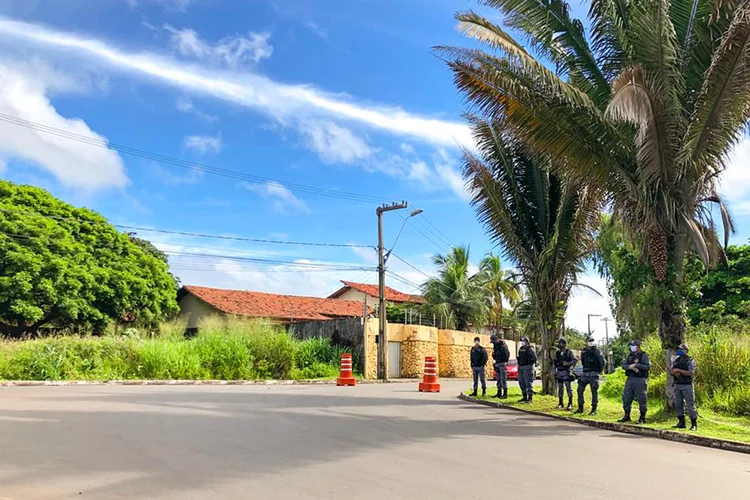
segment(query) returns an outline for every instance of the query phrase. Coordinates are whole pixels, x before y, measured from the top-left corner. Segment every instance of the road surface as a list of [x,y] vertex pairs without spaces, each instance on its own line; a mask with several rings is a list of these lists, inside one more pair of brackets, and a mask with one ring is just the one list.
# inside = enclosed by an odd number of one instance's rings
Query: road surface
[[750,488],[750,456],[598,430],[583,426],[470,404],[454,398],[466,383],[444,382],[442,394],[418,394],[416,384],[362,385],[351,389],[327,386],[107,386],[0,388],[0,498],[13,500],[86,498],[93,499],[390,499],[573,498],[578,499],[748,499]]

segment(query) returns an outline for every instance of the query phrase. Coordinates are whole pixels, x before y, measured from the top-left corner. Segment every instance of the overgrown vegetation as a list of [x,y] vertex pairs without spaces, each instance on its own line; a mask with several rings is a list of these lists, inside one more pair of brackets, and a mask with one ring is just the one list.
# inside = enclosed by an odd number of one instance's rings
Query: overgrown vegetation
[[226,380],[331,378],[338,374],[340,355],[346,348],[330,344],[329,339],[314,338],[303,341],[296,340],[279,327],[267,321],[211,318],[202,323],[200,333],[191,339],[183,338],[184,325],[176,322],[164,324],[157,336],[147,336],[135,329],[127,329],[123,335],[98,337],[84,336],[64,336],[24,341],[6,341],[0,344],[0,379],[11,380],[114,380],[137,379],[219,379]]

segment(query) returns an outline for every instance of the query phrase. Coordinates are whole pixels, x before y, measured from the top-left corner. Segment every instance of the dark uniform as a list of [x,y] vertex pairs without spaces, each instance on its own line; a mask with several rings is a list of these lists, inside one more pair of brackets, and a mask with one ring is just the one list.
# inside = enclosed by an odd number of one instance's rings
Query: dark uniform
[[573,378],[570,371],[577,361],[576,357],[570,349],[567,349],[567,342],[563,339],[558,340],[558,349],[555,355],[554,361],[555,373],[558,386],[559,409],[564,406],[564,389],[567,393],[568,397],[568,402],[567,409],[572,410],[572,404],[573,394],[571,385]]
[[587,339],[587,347],[583,349],[581,353],[582,373],[579,379],[577,388],[578,398],[578,410],[574,413],[582,414],[584,410],[584,396],[587,385],[591,387],[591,392],[592,396],[591,403],[592,406],[590,414],[595,415],[597,411],[598,401],[599,378],[605,367],[605,361],[601,353],[595,345],[591,345],[594,339],[589,337]]
[[488,359],[487,351],[482,346],[478,344],[478,338],[477,338],[474,345],[471,350],[470,356],[470,360],[473,373],[473,396],[477,396],[478,383],[481,379],[482,392],[482,396],[486,396],[486,386],[485,369]]
[[626,373],[627,378],[622,398],[623,408],[625,413],[620,422],[630,422],[631,407],[634,399],[637,399],[639,404],[640,416],[638,423],[645,423],[647,410],[647,380],[650,369],[650,360],[648,355],[640,349],[641,342],[637,340],[630,343],[631,350],[624,362],[622,366]]
[[493,335],[490,340],[493,340],[493,351],[492,356],[494,361],[493,366],[496,374],[497,392],[497,398],[506,399],[508,394],[507,383],[507,364],[510,358],[510,354],[509,349],[504,340]]
[[537,356],[534,348],[530,344],[527,337],[521,339],[522,345],[518,352],[517,358],[518,366],[518,382],[523,395],[521,402],[532,402],[533,396],[534,366],[537,362]]
[[[697,412],[695,406],[695,396],[693,380],[696,366],[695,361],[687,354],[688,350],[688,346],[683,343],[678,348],[678,356],[673,362],[672,367],[674,378],[674,393],[676,408],[678,419],[678,424],[673,428],[686,428],[685,419],[685,407],[686,405],[691,421],[691,426],[690,430],[697,431]],[[680,370],[675,373],[674,370]]]

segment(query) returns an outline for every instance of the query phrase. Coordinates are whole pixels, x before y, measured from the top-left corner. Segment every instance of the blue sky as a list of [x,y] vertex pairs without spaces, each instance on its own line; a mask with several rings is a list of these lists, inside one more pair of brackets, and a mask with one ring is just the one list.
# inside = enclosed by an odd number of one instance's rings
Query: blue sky
[[[299,241],[376,244],[375,203],[339,199],[288,188],[287,182],[386,200],[404,200],[426,212],[408,224],[395,252],[423,272],[432,275],[431,254],[447,251],[449,244],[470,244],[474,262],[492,248],[473,214],[460,178],[460,147],[471,144],[470,136],[461,119],[463,103],[444,64],[430,50],[436,44],[466,44],[454,27],[453,12],[478,6],[472,1],[438,0],[101,0],[5,0],[0,7],[0,113],[92,140],[118,144],[182,160],[261,177],[265,182],[219,176],[46,134],[0,121],[0,172],[5,179],[42,186],[67,201],[96,209],[115,223],[183,231]],[[176,273],[184,283],[325,296],[336,289],[341,278],[375,283],[376,273],[365,270],[305,269],[216,258],[172,255]],[[375,253],[368,249],[255,244],[141,232],[168,252],[212,254],[373,267]],[[580,291],[572,301],[567,323],[585,329],[587,311],[608,314],[606,299]],[[741,224],[750,207],[745,186],[750,178],[740,168],[729,168],[727,188]],[[390,268],[410,282],[422,282],[426,276],[394,258]],[[403,220],[397,213],[386,214],[386,242],[392,242]],[[750,161],[750,145],[744,143],[732,165]],[[582,281],[604,292],[602,281],[590,273]],[[391,279],[389,284],[408,291],[410,286]]]

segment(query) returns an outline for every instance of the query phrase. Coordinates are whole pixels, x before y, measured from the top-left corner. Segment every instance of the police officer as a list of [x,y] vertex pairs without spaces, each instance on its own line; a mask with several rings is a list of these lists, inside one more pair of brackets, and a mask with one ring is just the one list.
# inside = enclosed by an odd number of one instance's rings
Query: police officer
[[531,403],[533,399],[534,366],[537,362],[537,356],[534,348],[530,344],[528,337],[525,336],[521,338],[519,351],[517,355],[518,371],[518,382],[524,397],[518,402],[526,402]]
[[470,360],[473,373],[473,391],[472,396],[477,396],[478,382],[481,379],[482,393],[483,398],[486,394],[486,388],[485,369],[488,359],[487,351],[481,346],[479,337],[475,337],[474,341],[474,345],[471,350],[470,356]]
[[602,355],[596,346],[595,340],[590,336],[586,338],[586,347],[581,351],[582,373],[578,383],[577,391],[578,397],[578,407],[574,414],[582,414],[584,411],[584,396],[586,387],[590,385],[592,397],[591,402],[592,405],[590,415],[597,415],[598,398],[599,378],[605,367],[605,361]]
[[507,388],[507,363],[509,360],[510,355],[508,346],[503,339],[494,334],[489,338],[493,344],[493,351],[492,356],[494,361],[493,366],[496,374],[497,392],[496,397],[502,399],[507,398],[508,391]]
[[567,342],[565,338],[559,338],[557,345],[557,349],[554,360],[555,373],[558,386],[558,397],[559,401],[558,408],[561,409],[564,407],[564,388],[568,396],[568,401],[567,410],[572,410],[572,402],[573,394],[571,385],[572,381],[571,368],[576,364],[577,360],[575,356],[571,350],[567,348]]
[[647,380],[650,369],[650,360],[648,354],[641,350],[641,340],[633,340],[630,344],[630,352],[623,363],[622,368],[626,371],[627,378],[622,398],[624,412],[624,416],[617,422],[630,422],[631,407],[633,400],[637,398],[639,404],[640,416],[638,423],[642,424],[646,423],[647,405]]
[[686,343],[682,343],[677,350],[677,357],[672,364],[671,371],[674,377],[674,394],[678,419],[678,423],[673,427],[680,429],[686,428],[685,415],[685,405],[687,408],[691,422],[690,431],[697,431],[697,413],[695,407],[695,397],[693,380],[696,366],[695,362],[688,354],[689,349]]

